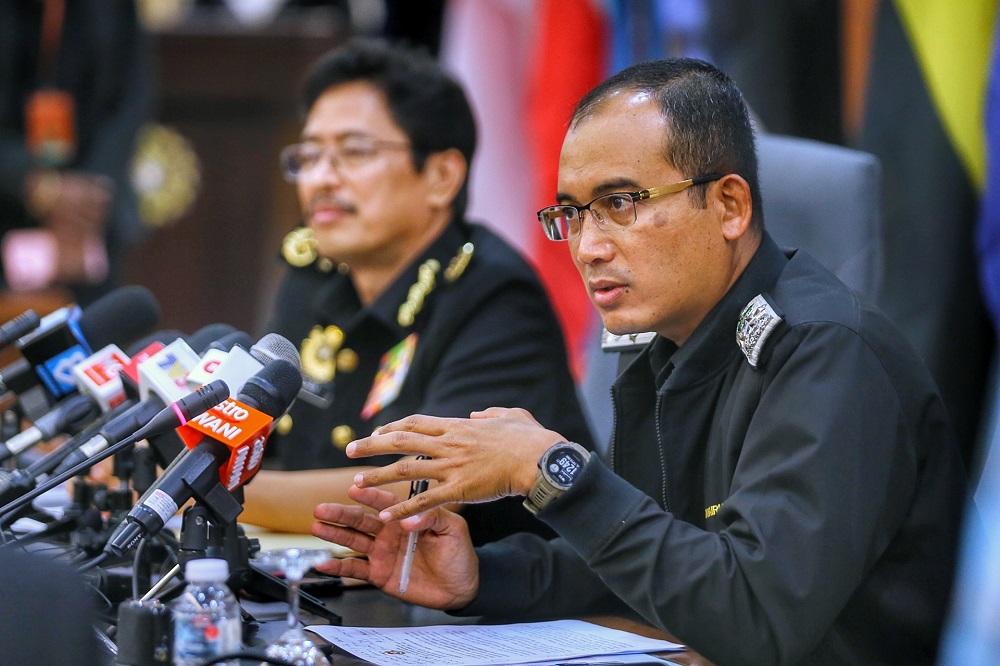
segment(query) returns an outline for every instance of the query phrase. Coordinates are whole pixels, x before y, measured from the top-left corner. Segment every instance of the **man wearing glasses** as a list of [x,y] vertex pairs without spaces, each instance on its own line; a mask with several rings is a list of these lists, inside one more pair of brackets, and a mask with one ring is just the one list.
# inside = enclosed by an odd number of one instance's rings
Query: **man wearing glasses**
[[[467,175],[476,145],[475,121],[463,91],[427,55],[360,40],[328,54],[313,67],[304,85],[305,122],[300,142],[285,149],[280,157],[285,175],[296,186],[306,225],[286,236],[282,255],[291,266],[279,290],[270,329],[299,344],[306,387],[286,418],[279,422],[268,450],[275,451],[282,471],[262,471],[246,491],[245,521],[287,531],[308,532],[316,504],[326,501],[347,501],[346,492],[364,462],[346,458],[344,447],[379,426],[415,412],[460,417],[496,404],[532,410],[549,427],[564,429],[590,447],[590,436],[576,395],[559,325],[535,274],[511,247],[483,227],[465,222]],[[525,529],[552,534],[513,498],[464,509],[477,543]],[[382,464],[398,459],[392,455],[371,462]]]
[[[529,618],[636,613],[718,664],[932,664],[950,589],[965,483],[945,411],[927,370],[892,324],[803,252],[779,249],[764,229],[752,127],[741,95],[730,79],[706,62],[681,58],[636,65],[611,78],[586,96],[576,109],[561,152],[556,205],[538,212],[549,239],[566,243],[606,327],[614,334],[658,333],[614,383],[615,427],[606,460],[599,459],[521,410],[494,408],[461,420],[412,415],[348,446],[353,459],[393,451],[430,457],[410,464],[393,464],[360,474],[349,495],[381,513],[338,505],[317,506],[314,534],[350,546],[368,557],[327,564],[325,571],[366,579],[395,595],[407,532],[422,531],[404,600],[463,613]],[[472,502],[504,495],[525,496],[525,505],[560,535],[550,542],[521,534],[472,550],[460,517],[433,507],[456,501]],[[413,478],[430,478],[430,490],[404,502],[375,486]]]

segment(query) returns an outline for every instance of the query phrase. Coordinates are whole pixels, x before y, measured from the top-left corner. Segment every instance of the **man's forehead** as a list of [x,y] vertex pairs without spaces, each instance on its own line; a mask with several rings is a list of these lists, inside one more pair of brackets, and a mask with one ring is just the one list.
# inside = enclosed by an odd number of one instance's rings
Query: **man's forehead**
[[[652,171],[659,172],[670,168],[664,158],[664,142],[666,138],[666,124],[651,98],[646,95],[644,104],[633,104],[634,99],[609,100],[597,111],[576,124],[567,132],[560,155],[558,178],[558,192],[566,198],[578,198],[599,195],[615,185],[647,183],[656,176]],[[627,106],[630,113],[621,113],[622,106]]]

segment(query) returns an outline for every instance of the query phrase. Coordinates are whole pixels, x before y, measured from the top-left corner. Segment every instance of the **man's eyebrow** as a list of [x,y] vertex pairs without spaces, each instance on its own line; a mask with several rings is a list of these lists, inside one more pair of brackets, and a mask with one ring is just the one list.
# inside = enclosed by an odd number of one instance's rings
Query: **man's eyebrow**
[[[333,141],[342,141],[351,138],[368,138],[372,135],[360,130],[349,130],[344,132],[339,133],[333,137]],[[300,138],[300,142],[306,143],[308,142],[317,143],[321,143],[324,141],[324,137],[320,134],[316,133],[303,133]]]
[[[643,189],[636,181],[630,178],[621,177],[606,181],[593,188],[590,192],[591,199],[608,194],[619,192],[633,192]],[[565,203],[577,200],[572,196],[563,192],[557,192],[555,200],[561,203]]]

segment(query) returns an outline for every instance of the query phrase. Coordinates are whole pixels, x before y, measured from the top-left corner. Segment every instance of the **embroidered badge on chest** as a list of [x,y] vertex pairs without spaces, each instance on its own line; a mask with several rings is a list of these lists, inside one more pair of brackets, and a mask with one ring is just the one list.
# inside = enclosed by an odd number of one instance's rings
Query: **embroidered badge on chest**
[[782,319],[763,295],[759,294],[751,300],[741,313],[736,330],[736,337],[738,345],[752,367],[756,367],[769,336],[780,323]]
[[418,339],[418,333],[413,333],[384,354],[380,361],[379,368],[360,416],[365,420],[369,420],[377,413],[390,404],[398,397],[410,367]]

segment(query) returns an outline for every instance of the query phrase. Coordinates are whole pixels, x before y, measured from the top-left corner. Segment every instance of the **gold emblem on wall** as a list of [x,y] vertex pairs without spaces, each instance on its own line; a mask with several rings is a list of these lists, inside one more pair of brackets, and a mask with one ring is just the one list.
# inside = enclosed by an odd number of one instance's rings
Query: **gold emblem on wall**
[[200,165],[196,154],[189,142],[177,130],[155,123],[149,123],[141,128],[136,141],[136,151],[132,161],[130,178],[137,195],[141,221],[148,227],[159,228],[171,224],[188,212],[195,200],[200,188]]
[[303,373],[318,383],[328,383],[334,379],[336,372],[336,361],[337,353],[344,340],[344,333],[339,327],[332,325],[324,327],[317,325],[312,328],[308,337],[302,343],[300,349],[302,368]]

